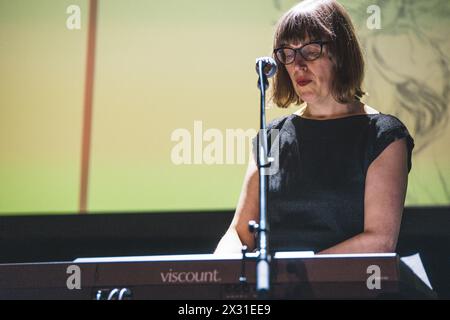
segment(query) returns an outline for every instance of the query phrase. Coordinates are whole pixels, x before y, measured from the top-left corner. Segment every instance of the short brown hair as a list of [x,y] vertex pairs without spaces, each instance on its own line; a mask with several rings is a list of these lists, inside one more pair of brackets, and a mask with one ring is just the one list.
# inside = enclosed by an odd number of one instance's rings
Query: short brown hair
[[[302,42],[307,38],[314,40],[324,39],[328,41],[328,52],[334,63],[333,78],[331,82],[331,93],[337,102],[346,103],[359,99],[365,94],[361,88],[364,75],[364,61],[360,46],[352,23],[349,15],[343,6],[334,0],[305,0],[292,8],[281,17],[277,25],[274,40],[274,49],[278,48],[284,44],[297,41]],[[287,108],[291,103],[299,104],[303,102],[295,91],[285,66],[279,63],[279,70],[273,79],[273,102],[281,108]]]

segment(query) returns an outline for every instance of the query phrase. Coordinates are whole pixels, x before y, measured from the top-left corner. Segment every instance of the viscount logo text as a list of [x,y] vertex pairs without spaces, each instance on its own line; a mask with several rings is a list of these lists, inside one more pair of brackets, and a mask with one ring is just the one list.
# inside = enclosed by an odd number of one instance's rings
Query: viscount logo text
[[223,281],[218,276],[218,270],[211,271],[195,272],[181,272],[173,271],[170,268],[169,271],[170,272],[160,273],[162,282],[165,283],[215,283]]

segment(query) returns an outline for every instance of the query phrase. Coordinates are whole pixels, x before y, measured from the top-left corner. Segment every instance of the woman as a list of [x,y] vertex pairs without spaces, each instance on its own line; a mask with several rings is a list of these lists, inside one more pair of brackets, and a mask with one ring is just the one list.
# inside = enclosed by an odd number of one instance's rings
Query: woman
[[[311,250],[317,253],[349,253],[394,252],[396,247],[407,186],[407,177],[411,167],[411,153],[415,143],[401,121],[390,115],[384,114],[364,104],[360,100],[364,93],[361,88],[364,74],[364,63],[360,47],[350,17],[342,6],[334,0],[307,0],[295,6],[279,20],[274,41],[274,55],[279,65],[279,70],[273,81],[273,100],[282,109],[293,103],[304,105],[297,112],[272,121],[268,126],[270,136],[270,129],[279,129],[279,169],[277,173],[268,177],[268,215],[270,219],[270,246],[272,251]],[[238,205],[232,223],[216,249],[216,253],[239,252],[243,244],[254,250],[256,245],[255,236],[248,230],[248,221],[259,219],[259,183],[256,162],[254,158],[249,165]]]

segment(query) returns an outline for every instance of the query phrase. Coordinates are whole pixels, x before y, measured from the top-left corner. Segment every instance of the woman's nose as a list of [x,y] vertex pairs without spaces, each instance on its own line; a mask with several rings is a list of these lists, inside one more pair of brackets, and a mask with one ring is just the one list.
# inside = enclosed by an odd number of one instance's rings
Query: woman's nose
[[305,70],[307,68],[307,64],[305,59],[299,54],[297,54],[294,61],[294,68],[298,70]]

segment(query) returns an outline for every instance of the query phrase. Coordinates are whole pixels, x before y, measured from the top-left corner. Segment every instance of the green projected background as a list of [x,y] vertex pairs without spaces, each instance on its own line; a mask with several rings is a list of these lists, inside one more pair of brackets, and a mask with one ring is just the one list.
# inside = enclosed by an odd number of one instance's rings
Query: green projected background
[[[243,130],[249,138],[258,126],[259,93],[256,87],[255,57],[270,55],[275,21],[297,1],[285,0],[195,0],[98,0],[96,55],[88,203],[89,212],[231,209],[236,206],[250,150],[247,144],[245,160],[226,161],[228,130]],[[77,213],[80,189],[81,147],[89,6],[88,0],[0,0],[0,214]],[[341,1],[352,15],[365,51],[367,66],[365,88],[370,94],[364,101],[382,112],[397,115],[406,123],[416,141],[406,205],[450,205],[450,128],[448,124],[450,75],[448,30],[450,26],[450,6],[447,0],[421,1],[347,1]],[[173,156],[180,135],[189,136],[191,155],[183,154],[192,164],[177,164]],[[205,156],[195,160],[196,149],[208,154],[208,143],[222,138],[223,149],[212,152],[220,159],[211,164]],[[65,23],[72,14],[65,12],[71,4],[80,7],[81,29],[70,30]],[[375,3],[380,9],[381,29],[370,29],[366,23],[373,13],[367,8]],[[268,111],[268,119],[296,111],[297,106],[283,111],[272,106]]]

